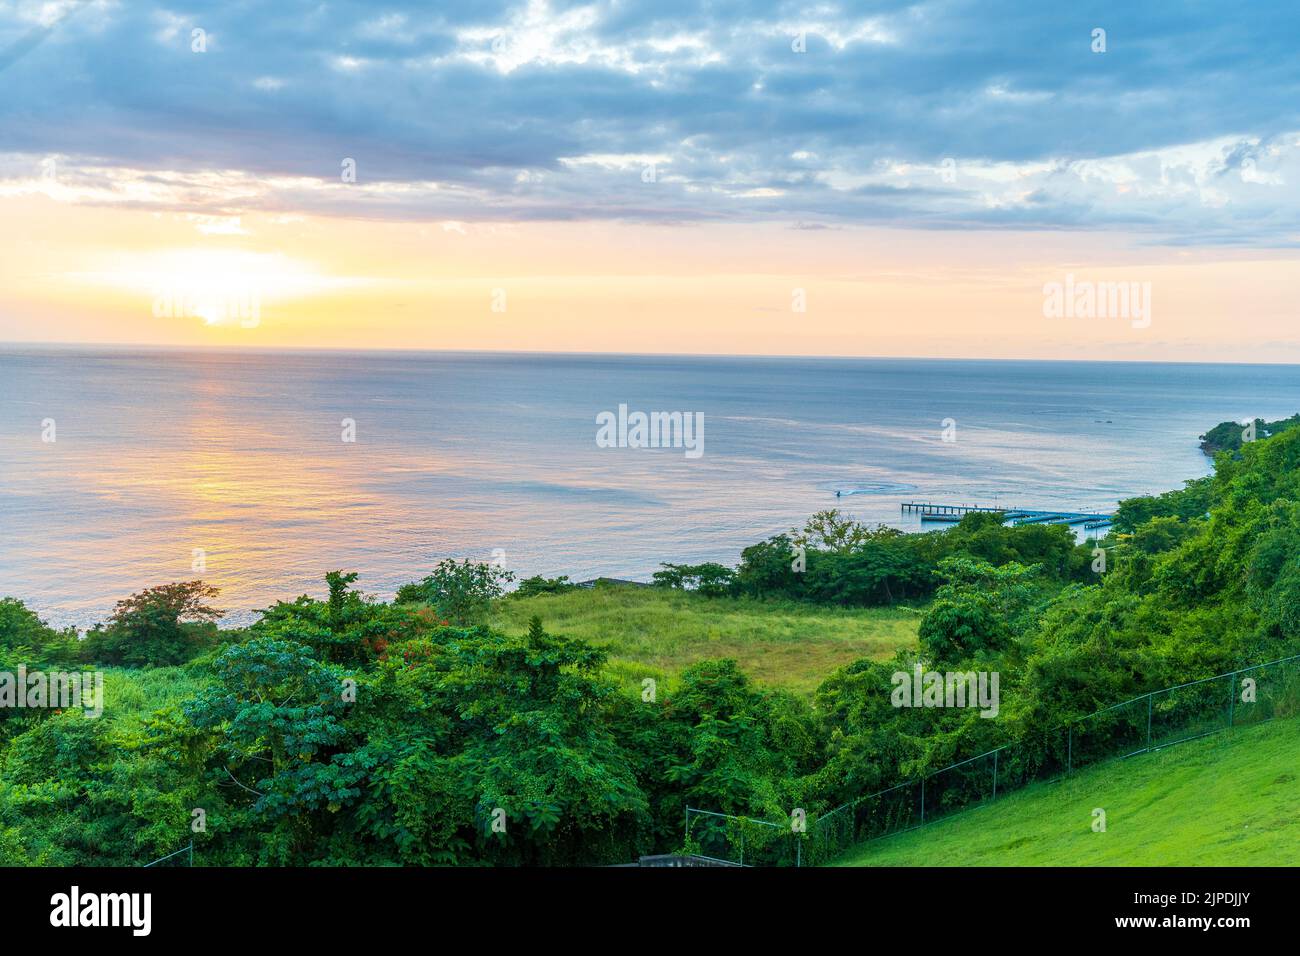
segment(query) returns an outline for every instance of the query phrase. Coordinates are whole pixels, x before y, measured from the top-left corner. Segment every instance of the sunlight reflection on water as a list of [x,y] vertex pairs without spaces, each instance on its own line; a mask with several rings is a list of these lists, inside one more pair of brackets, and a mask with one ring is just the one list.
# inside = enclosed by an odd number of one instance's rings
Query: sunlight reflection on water
[[[798,523],[812,511],[837,506],[865,520],[916,527],[898,515],[905,498],[1104,511],[1125,495],[1167,489],[1209,470],[1196,435],[1226,417],[1282,417],[1300,409],[1300,368],[1126,364],[439,354],[207,353],[9,349],[0,356],[0,593],[21,597],[53,623],[85,625],[104,617],[115,600],[146,586],[193,577],[193,550],[200,547],[234,623],[276,600],[323,591],[322,574],[333,568],[357,569],[363,589],[385,596],[447,556],[487,560],[498,547],[515,573],[647,578],[661,561],[737,560],[740,548]],[[636,409],[703,411],[706,424],[704,457],[687,460],[680,449],[604,449],[595,447],[595,415],[623,402]],[[41,443],[40,422],[56,419],[57,442]],[[356,443],[340,441],[344,417],[357,422]],[[939,438],[944,418],[957,420],[957,442]]]

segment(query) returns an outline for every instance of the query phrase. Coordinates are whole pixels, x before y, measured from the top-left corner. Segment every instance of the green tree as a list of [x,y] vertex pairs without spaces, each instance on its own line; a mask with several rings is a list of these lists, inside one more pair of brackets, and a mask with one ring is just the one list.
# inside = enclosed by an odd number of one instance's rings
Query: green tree
[[561,576],[549,579],[539,575],[527,578],[521,581],[517,588],[512,592],[512,596],[522,598],[545,594],[565,593],[576,589],[579,586],[571,582],[568,576]]
[[14,598],[0,598],[0,652],[6,657],[27,663],[68,664],[76,661],[79,653],[79,643],[75,630],[58,631],[45,624],[36,613]]
[[736,592],[751,596],[801,596],[803,574],[796,570],[797,551],[789,535],[781,534],[744,549],[741,554],[741,562],[736,570],[732,586]]
[[470,626],[481,623],[486,619],[492,601],[502,595],[505,584],[514,579],[513,573],[490,564],[445,559],[438,564],[433,573],[418,582],[401,587],[396,594],[398,603],[428,603],[455,625]]
[[293,602],[280,602],[267,610],[251,630],[255,635],[300,643],[310,647],[321,661],[353,665],[384,655],[390,643],[412,639],[427,626],[412,609],[373,600],[351,588],[358,576],[355,572],[330,571],[325,575],[329,595],[324,603],[304,595]]
[[212,684],[182,709],[191,726],[208,735],[190,742],[204,754],[210,784],[225,793],[224,801],[240,809],[249,823],[259,829],[260,862],[283,865],[310,860],[315,840],[332,828],[331,816],[361,794],[366,770],[348,757],[358,742],[344,723],[350,703],[346,671],[316,659],[306,645],[260,636],[225,649],[212,662]]
[[922,619],[918,634],[921,649],[932,661],[956,663],[976,656],[994,654],[1006,649],[1021,630],[1028,612],[1042,592],[1034,586],[1040,569],[1013,563],[1000,567],[963,557],[952,557],[940,562],[939,571],[948,581],[939,589],[935,600]]
[[225,614],[206,603],[220,594],[218,589],[199,580],[164,585],[146,589],[118,602],[106,627],[88,632],[84,652],[88,659],[107,664],[160,666],[183,663],[218,640],[216,621]]
[[881,529],[872,530],[836,509],[818,511],[808,519],[801,532],[792,532],[792,541],[805,547],[832,551],[838,553],[849,553],[876,534],[887,533]]
[[720,597],[730,592],[734,575],[733,571],[725,566],[715,562],[710,562],[697,565],[680,565],[668,563],[661,564],[662,570],[654,572],[653,579],[657,586],[694,591],[706,597]]

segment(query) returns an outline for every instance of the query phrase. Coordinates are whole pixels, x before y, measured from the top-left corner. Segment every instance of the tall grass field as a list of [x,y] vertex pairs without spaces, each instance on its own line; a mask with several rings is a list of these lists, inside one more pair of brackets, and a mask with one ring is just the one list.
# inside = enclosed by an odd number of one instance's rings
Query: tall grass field
[[520,598],[509,596],[497,602],[489,624],[510,633],[524,632],[532,615],[538,616],[548,632],[582,639],[608,651],[608,672],[636,686],[646,677],[669,681],[689,665],[703,659],[733,658],[757,683],[808,695],[835,669],[861,658],[886,659],[898,648],[915,646],[920,612],[910,607],[878,608],[844,608],[740,598],[711,598],[684,591],[603,582],[594,588]]

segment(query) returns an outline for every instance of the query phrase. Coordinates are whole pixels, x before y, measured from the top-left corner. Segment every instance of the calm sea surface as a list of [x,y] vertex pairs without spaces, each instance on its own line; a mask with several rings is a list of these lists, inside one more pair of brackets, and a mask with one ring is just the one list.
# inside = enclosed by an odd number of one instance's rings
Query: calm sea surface
[[[863,520],[916,527],[899,516],[901,500],[1106,510],[1122,497],[1167,489],[1210,471],[1196,436],[1222,419],[1279,418],[1300,410],[1300,367],[921,360],[871,360],[410,353],[207,352],[8,348],[0,351],[0,594],[20,597],[52,623],[86,625],[105,618],[115,600],[147,586],[201,576],[222,588],[221,601],[236,624],[277,599],[322,593],[325,570],[355,568],[366,591],[385,596],[447,556],[488,561],[496,554],[517,574],[647,578],[661,561],[737,560],[741,547],[797,524],[815,510],[839,506]],[[597,448],[596,416],[624,403],[632,410],[700,412],[704,417],[704,454],[690,459],[681,449]],[[343,442],[343,419],[355,421],[355,442]],[[955,421],[955,442],[943,441],[944,419]],[[193,572],[196,549],[203,551],[206,573]]]

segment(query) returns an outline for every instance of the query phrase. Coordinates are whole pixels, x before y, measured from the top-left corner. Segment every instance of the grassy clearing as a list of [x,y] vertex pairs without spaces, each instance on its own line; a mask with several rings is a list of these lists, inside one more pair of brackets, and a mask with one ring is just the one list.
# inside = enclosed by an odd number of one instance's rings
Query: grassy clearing
[[[1233,730],[1157,752],[1096,765],[1062,782],[1036,784],[995,801],[905,834],[861,844],[836,861],[843,866],[920,866],[1075,865],[1108,866],[1296,865],[1300,840],[1300,718],[1288,718]],[[1094,807],[1106,812],[1106,833],[1092,831]]]
[[886,658],[898,648],[914,646],[920,613],[906,607],[861,609],[825,608],[790,602],[780,603],[738,598],[707,598],[683,591],[604,584],[593,589],[524,598],[508,597],[496,603],[490,624],[512,634],[525,630],[530,617],[538,615],[549,632],[583,639],[608,651],[610,672],[634,687],[646,676],[669,682],[687,666],[702,659],[734,658],[756,682],[808,695],[835,669],[859,658]]
[[124,727],[128,724],[137,727],[161,708],[187,700],[201,690],[205,682],[202,678],[193,675],[187,667],[138,668],[104,667],[104,715]]

